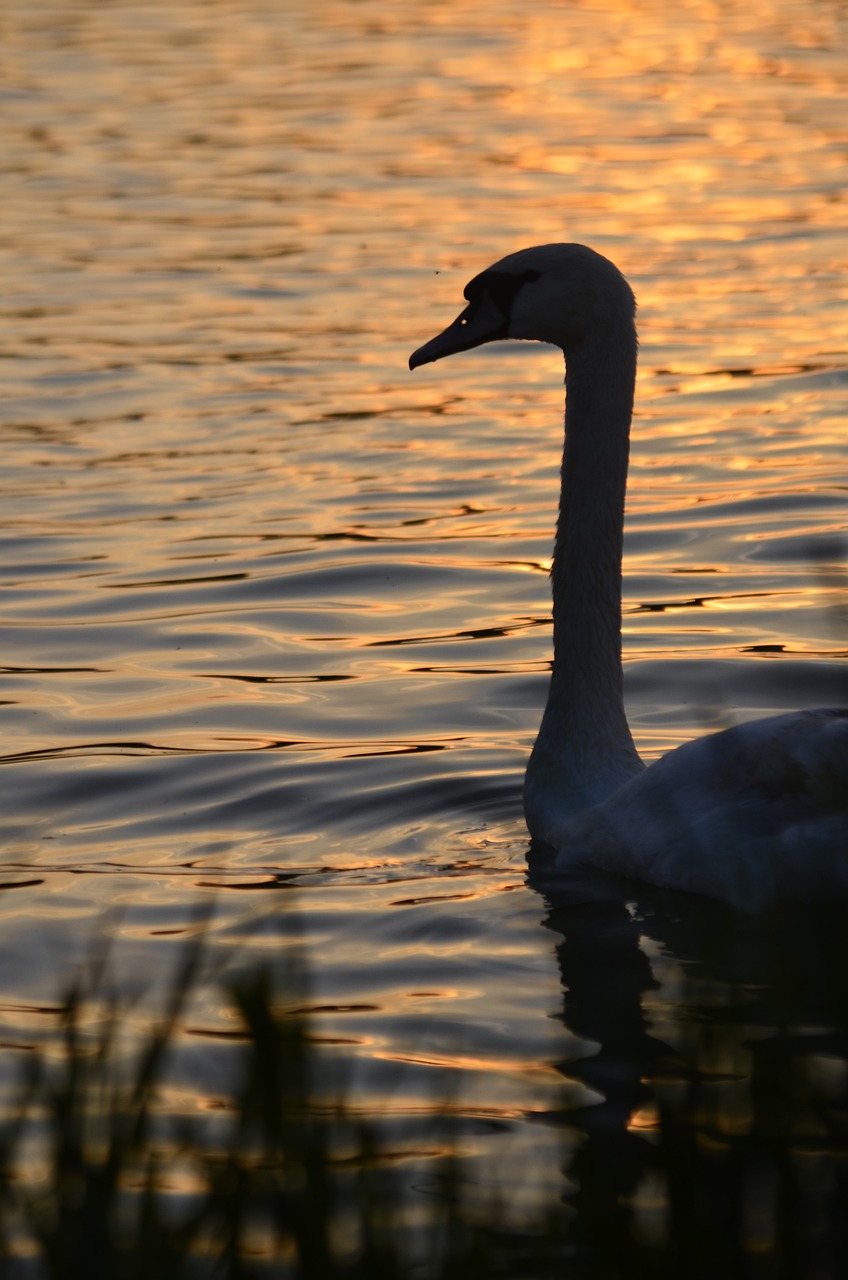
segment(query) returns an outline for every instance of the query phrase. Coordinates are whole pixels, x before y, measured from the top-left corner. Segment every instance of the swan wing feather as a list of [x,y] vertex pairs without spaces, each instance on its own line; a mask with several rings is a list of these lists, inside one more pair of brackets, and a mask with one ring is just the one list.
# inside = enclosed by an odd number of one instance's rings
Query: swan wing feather
[[792,896],[810,900],[848,891],[848,710],[818,710],[792,713],[740,725],[680,746],[595,806],[572,818],[558,843],[557,868],[584,863],[667,887],[703,893],[741,908],[760,910],[774,899]]

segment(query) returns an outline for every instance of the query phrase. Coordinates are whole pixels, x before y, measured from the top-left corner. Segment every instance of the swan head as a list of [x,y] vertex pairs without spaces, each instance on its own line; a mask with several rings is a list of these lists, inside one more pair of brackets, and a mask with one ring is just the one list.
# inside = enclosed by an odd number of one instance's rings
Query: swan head
[[540,341],[559,346],[566,354],[594,336],[609,335],[623,329],[634,331],[635,301],[629,285],[612,262],[587,247],[575,244],[551,244],[524,249],[505,257],[472,279],[463,292],[469,306],[440,334],[414,352],[408,361],[411,369],[488,342],[510,338]]

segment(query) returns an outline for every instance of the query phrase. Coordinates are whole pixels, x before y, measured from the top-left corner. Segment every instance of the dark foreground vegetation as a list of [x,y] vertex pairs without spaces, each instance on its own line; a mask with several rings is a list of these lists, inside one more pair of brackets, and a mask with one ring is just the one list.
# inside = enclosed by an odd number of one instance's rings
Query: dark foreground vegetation
[[[444,1141],[451,1128],[435,1107],[417,1150],[388,1150],[377,1117],[362,1117],[340,1087],[328,1096],[302,998],[303,977],[292,969],[274,983],[268,970],[211,980],[204,968],[202,942],[188,947],[154,1027],[127,1047],[127,1006],[109,993],[108,964],[101,958],[70,991],[62,1009],[59,1040],[12,1057],[25,1065],[11,1080],[0,1122],[0,1275],[3,1280],[278,1280],[576,1280],[836,1278],[848,1274],[848,1077],[844,1021],[826,1028],[835,1006],[816,1006],[820,1026],[775,1018],[768,1032],[751,1022],[760,986],[718,1009],[713,998],[689,1001],[691,1051],[683,1062],[653,1031],[642,1010],[651,975],[640,978],[631,956],[622,985],[615,973],[615,951],[596,948],[597,921],[586,921],[592,963],[582,964],[580,930],[572,917],[561,957],[568,1013],[580,1024],[582,971],[588,1010],[605,1009],[604,1044],[585,1064],[564,1064],[563,1073],[582,1079],[603,1099],[595,1105],[546,1118],[563,1131],[563,1173],[535,1220],[516,1228],[507,1203],[468,1198],[460,1142]],[[218,1111],[164,1103],[190,1000],[209,982],[232,1013],[233,1087],[223,1089]],[[742,1043],[752,1047],[750,1071],[727,1069]],[[844,1014],[848,964],[835,977]],[[652,1118],[644,1132],[629,1121],[638,1112]],[[787,950],[787,980],[794,991],[798,977]],[[408,1176],[415,1162],[428,1166],[426,1179]],[[521,1168],[500,1179],[505,1187],[521,1181]],[[843,950],[837,934],[831,960]]]
[[[188,1280],[201,1279],[385,1280],[413,1276],[461,1279],[515,1274],[533,1241],[507,1236],[496,1204],[482,1220],[464,1208],[457,1154],[434,1154],[428,1193],[412,1208],[395,1168],[399,1155],[381,1149],[375,1126],[354,1113],[342,1096],[328,1099],[316,1083],[316,1050],[309,1036],[308,1017],[298,1009],[303,978],[289,970],[282,1000],[265,969],[223,985],[221,994],[239,1020],[240,1083],[217,1115],[164,1115],[159,1092],[168,1079],[169,1059],[186,1007],[200,978],[202,945],[191,948],[173,983],[160,1021],[128,1065],[122,1024],[127,1012],[107,991],[106,967],[100,962],[68,995],[61,1013],[61,1039],[47,1051],[29,1054],[0,1126],[0,1274],[4,1280]],[[540,1221],[534,1252],[543,1260],[556,1246],[556,1232]]]

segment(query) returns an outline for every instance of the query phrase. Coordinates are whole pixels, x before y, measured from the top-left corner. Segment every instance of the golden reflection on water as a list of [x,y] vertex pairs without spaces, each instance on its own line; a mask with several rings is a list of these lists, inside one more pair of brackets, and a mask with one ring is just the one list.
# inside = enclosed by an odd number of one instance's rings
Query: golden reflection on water
[[[464,1137],[479,1167],[514,1167],[535,1153],[559,1186],[561,1136],[523,1121],[556,1106],[561,1079],[571,1107],[585,1101],[580,1040],[538,902],[523,885],[525,838],[518,803],[519,778],[538,719],[549,655],[548,581],[562,420],[562,361],[540,349],[494,347],[409,376],[407,354],[457,313],[465,281],[507,251],[542,240],[583,240],[616,259],[640,299],[641,358],[628,509],[624,623],[629,705],[639,745],[648,756],[736,717],[831,701],[844,685],[844,583],[829,565],[845,530],[845,449],[844,6],[837,3],[541,3],[250,3],[8,5],[0,59],[5,85],[2,344],[7,395],[0,411],[4,456],[4,878],[4,1043],[44,1042],[57,1016],[56,982],[78,959],[89,922],[118,901],[126,985],[165,966],[199,899],[216,896],[221,938],[267,960],[302,941],[313,965],[319,1038],[354,1048],[357,1102],[403,1117],[428,1110],[448,1068],[457,1070],[456,1113],[503,1121],[504,1131]],[[688,997],[660,960],[687,949],[674,937],[651,955],[660,988],[636,994],[660,1026],[679,1030]],[[751,1126],[750,1062],[729,1036],[741,1099],[710,1097],[722,1136]],[[196,1040],[232,1028],[217,994],[195,1018]],[[631,1129],[652,1131],[654,1110],[632,1108]],[[299,926],[285,896],[289,880],[301,885]],[[186,1072],[191,1098],[218,1097]]]

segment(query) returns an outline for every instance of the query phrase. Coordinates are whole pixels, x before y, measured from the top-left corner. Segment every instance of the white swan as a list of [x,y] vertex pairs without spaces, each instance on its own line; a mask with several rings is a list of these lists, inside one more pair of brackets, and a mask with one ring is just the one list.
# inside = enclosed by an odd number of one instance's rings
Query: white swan
[[454,323],[410,356],[410,369],[493,340],[512,338],[544,341],[562,348],[566,359],[566,413],[561,495],[552,572],[554,659],[547,704],[525,777],[524,804],[527,824],[533,838],[556,851],[555,876],[587,864],[664,886],[703,893],[740,907],[757,910],[777,898],[848,894],[848,709],[804,711],[744,724],[684,745],[646,769],[636,752],[623,705],[621,653],[621,567],[625,493],[637,350],[634,296],[614,264],[582,245],[551,244],[512,253],[473,279],[463,293],[469,304]]

